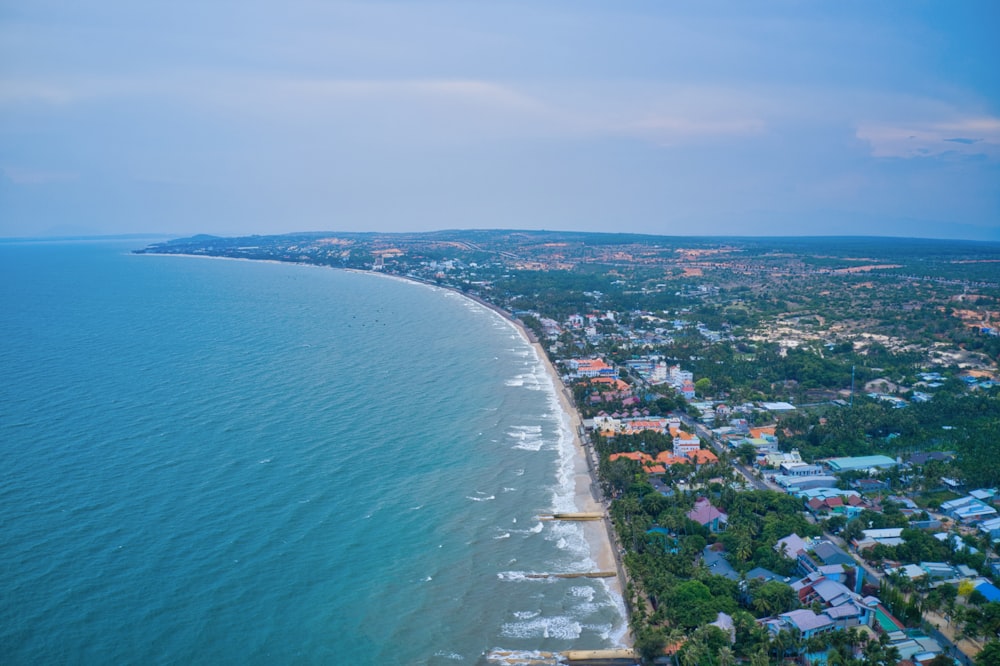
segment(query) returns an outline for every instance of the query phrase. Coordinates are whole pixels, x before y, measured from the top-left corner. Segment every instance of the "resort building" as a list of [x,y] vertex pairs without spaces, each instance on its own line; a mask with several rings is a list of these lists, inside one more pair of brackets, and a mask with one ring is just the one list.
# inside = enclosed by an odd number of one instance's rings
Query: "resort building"
[[678,429],[674,434],[673,443],[673,452],[675,456],[686,456],[691,453],[700,449],[700,440],[696,435],[682,431]]

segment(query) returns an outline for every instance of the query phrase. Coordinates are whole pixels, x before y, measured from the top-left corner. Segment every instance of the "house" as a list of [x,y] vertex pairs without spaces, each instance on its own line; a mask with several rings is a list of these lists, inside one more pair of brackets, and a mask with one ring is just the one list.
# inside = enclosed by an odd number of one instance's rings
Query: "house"
[[963,551],[967,551],[971,554],[975,554],[979,552],[978,549],[968,545],[958,534],[945,532],[940,532],[933,535],[935,539],[944,543],[948,543],[950,536],[951,548],[956,552]]
[[957,573],[951,565],[941,562],[921,562],[919,566],[933,580],[950,580],[957,577]]
[[904,542],[901,536],[903,528],[885,528],[881,529],[875,529],[863,530],[862,536],[852,541],[852,546],[858,551],[865,550],[873,547],[877,545],[896,546]]
[[916,580],[927,576],[927,572],[922,568],[915,564],[909,564],[893,570],[896,572],[912,580]]
[[978,529],[988,535],[991,539],[996,540],[1000,537],[1000,518],[991,518],[993,519],[986,520],[979,524]]
[[909,465],[913,465],[917,466],[922,465],[931,460],[944,462],[950,460],[954,457],[954,454],[943,452],[928,452],[924,453],[916,453],[910,456],[906,461]]
[[995,508],[972,496],[969,495],[964,497],[948,501],[941,504],[940,510],[958,521],[965,523],[975,523],[996,517],[998,512]]
[[774,581],[783,582],[787,582],[787,578],[761,567],[755,567],[746,573],[746,578],[748,581],[757,579],[766,582]]
[[793,629],[805,640],[817,634],[833,631],[837,628],[833,619],[825,613],[816,614],[811,609],[799,609],[784,613],[766,623],[770,632],[776,635],[783,629]]
[[809,605],[816,601],[820,602],[824,608],[835,607],[847,603],[853,599],[853,592],[841,583],[830,579],[819,572],[815,572],[792,585],[803,605]]
[[716,620],[708,625],[711,626],[715,626],[722,630],[729,638],[730,644],[735,643],[736,635],[735,625],[731,616],[723,612],[718,612]]
[[686,515],[689,519],[707,528],[714,533],[723,531],[728,520],[728,515],[712,505],[709,499],[705,498],[699,498],[696,502],[694,508]]
[[941,480],[942,485],[949,490],[956,492],[964,487],[964,483],[960,480],[948,477],[942,477]]
[[878,479],[870,478],[855,479],[851,484],[853,487],[864,493],[869,493],[888,490],[890,485],[886,482]]
[[831,542],[823,540],[814,543],[812,551],[800,553],[797,558],[798,570],[805,576],[820,571],[820,567],[834,565],[847,565],[856,568],[856,563],[852,557]]
[[790,559],[795,559],[802,553],[812,549],[812,540],[803,539],[794,533],[778,540],[774,547],[775,551]]

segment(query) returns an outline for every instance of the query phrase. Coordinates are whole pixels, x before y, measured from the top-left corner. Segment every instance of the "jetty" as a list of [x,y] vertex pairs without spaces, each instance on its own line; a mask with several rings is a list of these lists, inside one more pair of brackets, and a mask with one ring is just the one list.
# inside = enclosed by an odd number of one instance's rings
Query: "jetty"
[[554,573],[541,573],[525,574],[526,578],[538,579],[551,578],[571,579],[576,578],[612,578],[617,576],[617,572],[611,571],[599,571],[597,572]]
[[497,664],[501,666],[560,666],[568,663],[574,666],[631,666],[638,663],[639,657],[635,650],[627,648],[617,649],[575,650],[561,652],[531,651],[519,651],[496,649],[489,652],[485,656],[488,663]]
[[554,520],[577,521],[596,521],[603,520],[606,515],[602,512],[569,512],[571,513],[561,512],[563,513],[541,514],[538,517],[539,520]]
[[623,648],[621,649],[587,650],[573,650],[564,652],[563,657],[568,661],[579,666],[608,666],[620,664],[635,664],[639,658],[638,654],[632,649]]

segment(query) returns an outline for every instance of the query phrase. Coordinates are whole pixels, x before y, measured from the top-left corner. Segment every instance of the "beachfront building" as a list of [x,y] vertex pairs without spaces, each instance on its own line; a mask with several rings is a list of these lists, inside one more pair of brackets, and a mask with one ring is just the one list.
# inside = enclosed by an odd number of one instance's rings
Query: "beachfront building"
[[592,378],[599,377],[617,377],[617,372],[613,367],[609,365],[601,358],[591,358],[587,359],[570,359],[566,361],[566,365],[571,372],[573,376],[578,377]]
[[623,458],[633,460],[639,463],[647,474],[662,474],[666,472],[666,468],[674,465],[685,464],[694,465],[697,469],[703,465],[717,463],[718,459],[713,452],[705,450],[697,450],[687,455],[677,456],[668,451],[661,452],[654,457],[642,452],[628,452],[614,453],[609,456],[609,460],[613,461]]

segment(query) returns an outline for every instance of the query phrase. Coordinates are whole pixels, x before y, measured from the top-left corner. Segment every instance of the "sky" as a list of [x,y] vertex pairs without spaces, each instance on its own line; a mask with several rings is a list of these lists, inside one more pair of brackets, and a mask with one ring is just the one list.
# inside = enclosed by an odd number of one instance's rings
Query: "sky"
[[352,2],[321,0],[0,0],[0,237],[140,233],[245,235],[317,230],[390,232],[474,228],[610,231],[671,235],[873,235],[1000,240],[1000,2],[896,0],[621,1],[555,0]]

